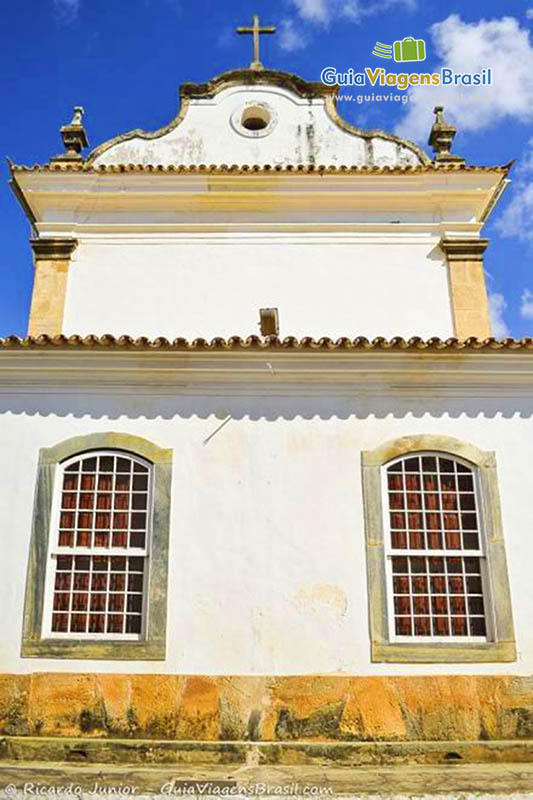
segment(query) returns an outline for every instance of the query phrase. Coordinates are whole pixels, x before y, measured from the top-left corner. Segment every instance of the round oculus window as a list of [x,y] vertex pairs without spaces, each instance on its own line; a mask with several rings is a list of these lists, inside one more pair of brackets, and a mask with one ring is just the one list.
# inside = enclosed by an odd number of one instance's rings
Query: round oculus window
[[235,110],[232,115],[231,120],[232,127],[240,134],[254,138],[268,135],[274,127],[277,121],[277,115],[266,103],[251,102]]

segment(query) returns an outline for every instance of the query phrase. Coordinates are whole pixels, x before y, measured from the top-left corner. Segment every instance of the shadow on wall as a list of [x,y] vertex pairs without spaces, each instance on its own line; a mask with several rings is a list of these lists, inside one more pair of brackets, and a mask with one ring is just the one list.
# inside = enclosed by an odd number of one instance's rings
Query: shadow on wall
[[26,415],[33,417],[66,417],[116,420],[121,418],[134,419],[217,419],[222,422],[228,418],[273,421],[279,420],[382,419],[389,417],[398,419],[481,418],[528,419],[533,417],[533,401],[527,397],[484,398],[480,397],[437,397],[427,390],[414,396],[404,396],[400,389],[397,396],[375,395],[354,392],[352,396],[347,395],[323,396],[284,396],[213,394],[192,395],[188,394],[123,394],[69,393],[0,395],[0,414]]

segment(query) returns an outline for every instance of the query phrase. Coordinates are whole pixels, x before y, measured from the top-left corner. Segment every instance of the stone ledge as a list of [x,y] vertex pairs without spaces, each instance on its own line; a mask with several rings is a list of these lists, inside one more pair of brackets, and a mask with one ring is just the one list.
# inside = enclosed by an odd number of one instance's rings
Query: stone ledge
[[[31,783],[44,787],[73,784],[75,788],[90,792],[92,797],[108,796],[116,786],[115,796],[129,796],[119,791],[121,787],[135,787],[137,795],[160,795],[163,787],[172,785],[178,792],[174,795],[167,791],[166,796],[179,796],[179,788],[186,789],[185,796],[202,797],[223,796],[222,789],[229,795],[229,791],[243,790],[241,797],[254,796],[253,788],[263,785],[269,789],[260,795],[301,797],[343,795],[361,800],[405,796],[421,798],[457,797],[457,793],[468,792],[468,797],[517,798],[531,797],[533,786],[533,764],[511,765],[492,764],[476,765],[420,766],[402,766],[358,769],[325,765],[306,767],[297,766],[275,767],[250,765],[225,767],[215,766],[192,767],[152,766],[147,767],[107,765],[103,764],[75,766],[63,763],[27,763],[0,763],[0,796],[4,794],[4,787],[10,786],[9,798],[26,797],[23,785]],[[321,788],[322,794],[306,792],[307,787]],[[107,794],[95,792],[95,787],[105,787]],[[195,784],[199,790],[193,795],[190,790]]]
[[313,742],[179,741],[148,739],[105,739],[38,737],[7,737],[0,738],[0,762],[24,763],[31,762],[40,763],[61,762],[73,764],[153,765],[158,764],[195,765],[241,765],[254,764],[287,766],[296,765],[304,766],[323,765],[354,767],[418,764],[423,765],[504,764],[533,763],[533,739],[518,741],[489,741],[333,742],[317,741]]

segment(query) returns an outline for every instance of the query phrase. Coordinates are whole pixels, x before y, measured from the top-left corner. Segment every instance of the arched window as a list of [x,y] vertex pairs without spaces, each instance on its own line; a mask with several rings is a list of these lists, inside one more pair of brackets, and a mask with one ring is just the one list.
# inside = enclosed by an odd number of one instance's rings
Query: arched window
[[39,451],[34,509],[26,586],[21,653],[23,657],[135,660],[164,660],[166,652],[168,569],[173,450],[163,448],[144,438],[126,432],[104,431],[75,436]]
[[474,444],[442,434],[416,434],[385,442],[372,450],[362,452],[362,468],[372,661],[413,663],[502,662],[517,660],[499,494],[495,453],[477,448]]
[[385,479],[387,540],[386,545],[390,632],[391,638],[420,637],[486,638],[488,626],[485,553],[483,525],[480,513],[479,492],[475,470],[466,462],[440,452],[423,452],[398,458],[386,466]]
[[139,457],[122,451],[102,450],[78,455],[61,463],[52,513],[45,614],[45,633],[51,637],[129,638],[138,639],[143,636],[146,613],[146,585],[148,580],[152,506],[152,464]]

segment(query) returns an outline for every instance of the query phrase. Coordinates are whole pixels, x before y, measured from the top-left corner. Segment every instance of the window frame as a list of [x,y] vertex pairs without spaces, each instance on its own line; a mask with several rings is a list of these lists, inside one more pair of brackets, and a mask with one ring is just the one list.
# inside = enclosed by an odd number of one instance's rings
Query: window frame
[[[486,642],[495,640],[494,612],[492,600],[493,596],[487,554],[485,521],[481,499],[481,484],[478,467],[464,459],[446,452],[431,450],[424,450],[408,453],[390,460],[381,467],[383,509],[383,528],[385,535],[384,550],[386,577],[387,611],[389,641],[395,643],[425,643],[444,642],[448,643],[471,642]],[[391,529],[389,515],[390,508],[386,500],[389,494],[388,479],[388,471],[391,466],[415,455],[433,457],[446,456],[470,469],[472,474],[477,518],[479,526],[479,546],[478,550],[455,549],[418,550],[409,548],[403,550],[393,548],[391,544]],[[483,636],[432,636],[409,636],[396,634],[395,629],[393,578],[392,566],[388,563],[395,556],[415,557],[466,558],[471,557],[479,559],[485,622],[487,633]]]
[[[27,577],[21,652],[22,657],[122,660],[164,660],[166,656],[168,565],[172,463],[172,450],[161,448],[149,441],[133,435],[112,432],[92,434],[69,439],[53,447],[40,449]],[[151,502],[151,521],[147,546],[147,581],[143,603],[143,635],[117,634],[61,634],[51,632],[51,598],[53,593],[52,554],[56,548],[54,522],[57,518],[62,486],[61,479],[65,465],[92,452],[106,452],[121,452],[150,466]]]
[[[67,639],[73,641],[144,641],[146,637],[147,623],[149,611],[149,595],[153,534],[154,496],[153,492],[154,476],[153,463],[130,451],[107,448],[87,451],[76,454],[59,463],[56,472],[51,515],[51,523],[45,580],[42,631],[43,638],[58,639]],[[147,526],[145,547],[140,549],[112,547],[104,548],[61,547],[56,539],[59,529],[63,491],[63,480],[67,467],[89,456],[120,455],[148,468],[148,485]],[[53,585],[56,573],[56,558],[60,555],[78,556],[133,557],[141,557],[145,563],[144,579],[146,583],[142,593],[141,633],[70,633],[66,635],[52,630],[54,591]],[[113,489],[112,496],[116,493]]]
[[[371,648],[372,662],[436,663],[441,662],[508,662],[516,660],[516,650],[509,584],[503,536],[495,457],[494,453],[481,450],[471,444],[451,437],[434,435],[421,435],[402,438],[387,442],[374,450],[362,452],[362,468]],[[401,457],[423,454],[436,454],[450,457],[463,462],[473,470],[481,534],[481,561],[486,571],[483,582],[486,606],[487,637],[401,637],[393,635],[391,570],[386,565],[390,554],[386,486],[386,469]]]

